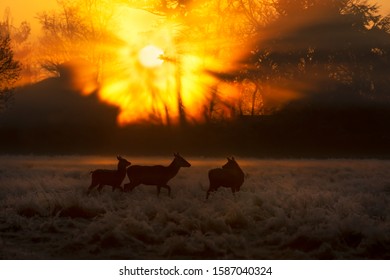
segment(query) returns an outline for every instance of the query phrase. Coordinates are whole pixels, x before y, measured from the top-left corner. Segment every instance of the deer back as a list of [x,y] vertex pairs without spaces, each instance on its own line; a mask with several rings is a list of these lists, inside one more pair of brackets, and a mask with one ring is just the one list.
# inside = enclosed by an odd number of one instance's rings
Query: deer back
[[130,181],[141,184],[152,185],[158,185],[165,184],[176,174],[167,167],[159,165],[152,166],[148,166],[132,165],[127,170],[127,174]]

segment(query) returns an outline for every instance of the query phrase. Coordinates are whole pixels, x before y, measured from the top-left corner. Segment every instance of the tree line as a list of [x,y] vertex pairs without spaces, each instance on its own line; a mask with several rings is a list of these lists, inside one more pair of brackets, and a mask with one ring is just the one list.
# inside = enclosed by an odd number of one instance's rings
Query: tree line
[[[385,104],[389,103],[390,69],[390,17],[381,15],[377,4],[362,0],[220,0],[211,1],[175,0],[145,1],[117,0],[122,4],[161,16],[163,21],[174,20],[178,27],[175,40],[179,44],[183,42],[193,42],[221,36],[235,43],[226,47],[215,41],[212,51],[216,58],[224,59],[236,48],[246,49],[233,68],[226,71],[209,70],[209,74],[218,80],[206,93],[208,100],[204,107],[204,120],[211,121],[243,116],[263,116],[277,113],[292,105],[306,108],[320,104],[345,104],[374,101]],[[24,21],[19,27],[12,26],[8,17],[0,23],[0,98],[2,108],[9,102],[12,90],[21,78],[34,82],[46,76],[61,76],[69,61],[79,58],[93,66],[97,83],[104,75],[104,64],[111,58],[110,49],[106,46],[117,40],[112,31],[116,26],[114,14],[110,7],[110,1],[102,0],[59,0],[57,11],[43,11],[36,16],[43,31],[37,42],[30,42],[30,25]],[[233,100],[226,99],[221,88],[223,84],[229,84],[237,89],[239,96]],[[179,109],[185,116],[185,108]]]

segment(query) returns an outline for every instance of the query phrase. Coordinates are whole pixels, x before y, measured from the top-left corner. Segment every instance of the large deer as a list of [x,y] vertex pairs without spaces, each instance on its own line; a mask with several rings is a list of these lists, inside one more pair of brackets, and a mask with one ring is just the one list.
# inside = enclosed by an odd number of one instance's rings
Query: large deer
[[220,168],[213,169],[209,170],[208,176],[210,184],[206,195],[206,199],[208,199],[210,192],[214,192],[220,187],[224,187],[231,188],[233,194],[239,191],[244,181],[244,173],[238,164],[233,157],[231,158],[227,158],[228,162]]
[[98,190],[100,193],[104,185],[112,186],[112,192],[117,188],[122,190],[121,185],[126,175],[126,168],[132,164],[125,159],[119,156],[117,156],[118,161],[117,170],[113,170],[99,169],[91,171],[92,176],[92,180],[91,184],[88,189],[87,194],[89,194],[94,187],[98,186]]
[[157,195],[159,195],[161,188],[166,188],[169,196],[171,192],[171,189],[169,185],[167,185],[168,181],[175,177],[181,167],[189,167],[192,165],[183,158],[183,157],[175,153],[174,158],[170,165],[168,166],[154,165],[156,166],[146,166],[134,165],[130,166],[127,170],[127,175],[130,181],[131,182],[124,185],[124,191],[127,192],[131,191],[137,186],[141,184],[148,185],[153,185],[157,187]]

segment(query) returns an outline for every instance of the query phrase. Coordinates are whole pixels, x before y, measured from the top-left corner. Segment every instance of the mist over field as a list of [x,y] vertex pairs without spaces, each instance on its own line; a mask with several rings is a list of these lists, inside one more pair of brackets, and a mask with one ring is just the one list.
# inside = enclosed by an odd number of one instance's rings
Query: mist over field
[[[99,168],[116,169],[116,157],[68,156],[64,157],[0,156],[0,258],[5,259],[386,259],[390,258],[390,202],[390,161],[376,160],[277,160],[237,158],[247,177],[239,193],[234,197],[229,189],[220,189],[206,201],[205,197],[208,186],[207,171],[226,162],[225,158],[186,158],[193,166],[181,169],[178,175],[169,182],[173,192],[170,198],[163,189],[160,196],[156,197],[156,187],[139,185],[132,193],[111,192],[111,187],[105,187],[100,195],[95,191],[87,196],[86,191],[90,183],[90,171]],[[125,157],[134,164],[157,164],[168,165],[172,158],[166,157]]]

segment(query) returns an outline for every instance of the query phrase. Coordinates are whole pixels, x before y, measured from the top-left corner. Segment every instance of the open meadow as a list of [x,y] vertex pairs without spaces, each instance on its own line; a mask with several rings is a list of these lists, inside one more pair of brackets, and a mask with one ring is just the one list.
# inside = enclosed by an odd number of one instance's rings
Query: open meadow
[[[185,158],[193,165],[189,168],[182,168],[176,177],[169,182],[172,189],[171,198],[163,188],[158,198],[155,187],[140,185],[130,193],[114,192],[106,185],[100,195],[95,188],[87,197],[86,192],[91,180],[89,171],[99,168],[116,169],[117,157],[69,156],[0,156],[0,259],[390,259],[390,161],[337,159],[323,160],[283,160],[236,158],[245,173],[245,181],[240,192],[233,196],[230,190],[222,188],[205,200],[208,183],[207,172],[210,168],[221,167],[227,160],[223,158]],[[139,157],[123,156],[134,164],[157,164],[168,165],[173,158],[167,157]]]

